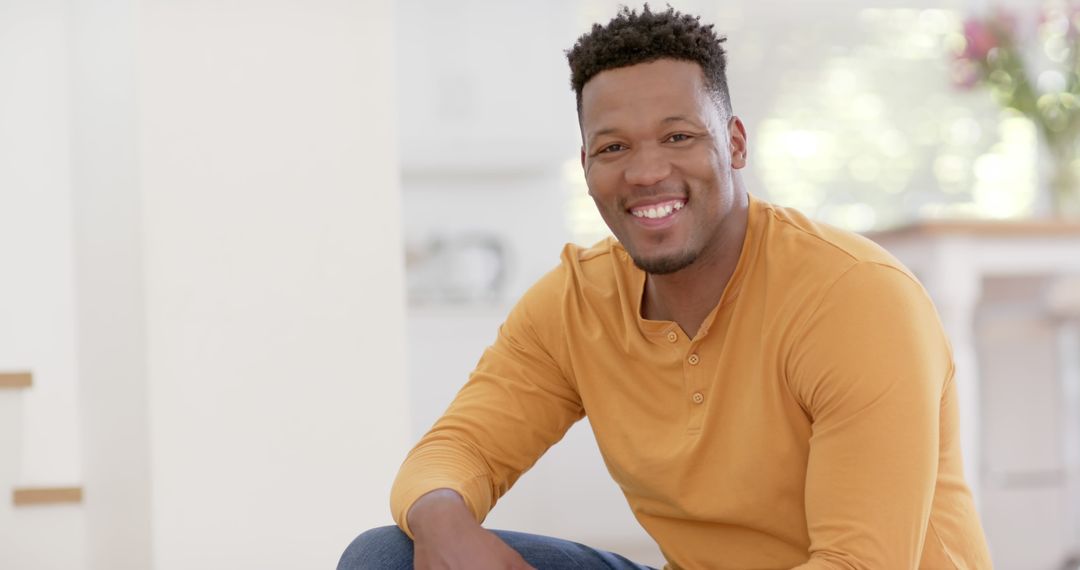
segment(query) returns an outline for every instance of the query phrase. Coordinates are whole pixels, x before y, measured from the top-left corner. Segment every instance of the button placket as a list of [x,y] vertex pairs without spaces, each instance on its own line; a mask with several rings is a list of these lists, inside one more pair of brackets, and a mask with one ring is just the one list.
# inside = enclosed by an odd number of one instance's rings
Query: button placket
[[686,393],[689,405],[688,431],[692,434],[696,434],[703,424],[705,396],[704,383],[702,376],[706,371],[700,366],[701,358],[698,352],[699,343],[693,341],[688,349],[689,354],[684,353],[683,362],[683,369],[685,381]]

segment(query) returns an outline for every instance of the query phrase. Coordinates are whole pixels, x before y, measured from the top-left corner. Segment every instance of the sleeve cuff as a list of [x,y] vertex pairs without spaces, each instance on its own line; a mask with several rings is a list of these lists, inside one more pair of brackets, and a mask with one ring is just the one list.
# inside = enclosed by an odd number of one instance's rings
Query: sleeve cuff
[[487,476],[480,475],[463,481],[428,479],[409,485],[395,485],[391,495],[391,506],[393,518],[399,527],[410,539],[414,538],[412,531],[408,526],[407,516],[409,511],[418,499],[430,492],[440,489],[448,489],[457,492],[463,499],[477,521],[482,523],[492,506],[490,485]]

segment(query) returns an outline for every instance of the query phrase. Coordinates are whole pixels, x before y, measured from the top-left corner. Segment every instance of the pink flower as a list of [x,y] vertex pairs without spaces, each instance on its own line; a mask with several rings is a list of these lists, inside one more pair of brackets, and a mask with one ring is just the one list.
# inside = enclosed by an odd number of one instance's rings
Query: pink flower
[[974,19],[969,19],[964,24],[964,34],[966,42],[966,46],[962,57],[973,60],[984,60],[989,52],[999,44],[998,38],[990,27],[980,20]]

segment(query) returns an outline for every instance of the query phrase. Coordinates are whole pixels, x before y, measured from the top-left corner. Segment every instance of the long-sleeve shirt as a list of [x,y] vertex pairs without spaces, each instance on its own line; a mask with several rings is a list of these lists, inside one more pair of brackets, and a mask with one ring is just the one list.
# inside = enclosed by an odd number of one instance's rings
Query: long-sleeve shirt
[[458,491],[479,522],[516,480],[583,415],[587,415],[608,470],[624,493],[636,518],[657,543],[672,569],[731,568],[990,569],[991,564],[980,523],[962,472],[956,390],[951,350],[928,294],[907,269],[871,241],[751,197],[746,234],[739,260],[718,304],[691,338],[673,322],[643,319],[640,308],[646,277],[616,240],[608,239],[589,249],[566,246],[559,265],[524,294],[446,413],[409,453],[391,491],[392,515],[406,533],[408,508],[423,494],[442,487]]

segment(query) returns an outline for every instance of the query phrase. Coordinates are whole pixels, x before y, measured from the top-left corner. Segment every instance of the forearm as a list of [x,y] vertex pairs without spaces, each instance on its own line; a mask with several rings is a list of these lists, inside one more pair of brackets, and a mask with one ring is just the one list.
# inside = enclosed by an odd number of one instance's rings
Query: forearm
[[432,501],[438,498],[446,499],[446,493],[450,493],[474,522],[482,521],[494,503],[490,477],[480,472],[480,468],[464,449],[443,444],[433,446],[421,445],[411,453],[401,467],[392,487],[390,497],[391,509],[394,520],[405,533],[414,538],[412,523],[412,510],[423,501]]
[[420,570],[435,568],[492,568],[524,570],[533,570],[520,554],[501,541],[495,534],[483,529],[475,519],[462,496],[450,489],[437,489],[419,498],[409,510],[405,518],[414,532],[414,567]]
[[409,509],[406,518],[407,523],[415,538],[423,538],[447,528],[459,528],[463,526],[479,525],[461,495],[452,489],[442,488],[430,492],[417,499]]

